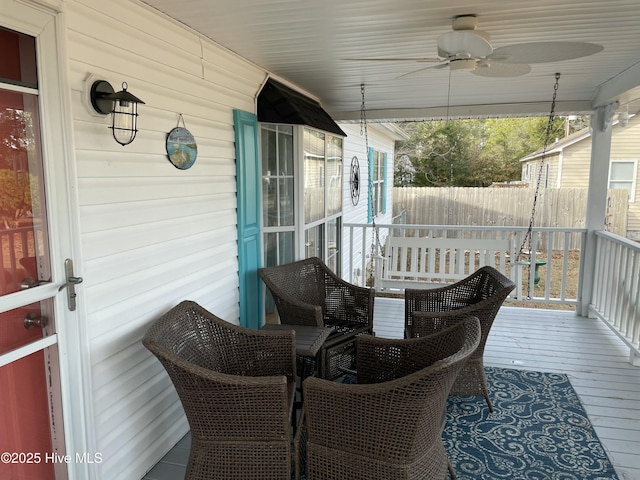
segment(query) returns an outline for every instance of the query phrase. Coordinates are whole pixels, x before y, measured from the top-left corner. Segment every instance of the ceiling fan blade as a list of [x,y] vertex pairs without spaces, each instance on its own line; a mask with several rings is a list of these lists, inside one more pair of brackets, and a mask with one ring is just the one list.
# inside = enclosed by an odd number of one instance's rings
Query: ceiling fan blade
[[499,63],[485,64],[479,63],[475,70],[471,72],[476,75],[486,77],[512,77],[524,75],[531,71],[531,67],[526,64],[513,64]]
[[394,79],[398,79],[414,75],[429,69],[441,69],[446,67],[450,63],[447,61],[442,61],[444,62],[438,64],[432,65],[416,70],[403,74],[397,77]]
[[578,58],[588,56],[602,51],[604,47],[600,45],[592,43],[576,42],[535,42],[533,43],[528,43],[509,45],[495,49],[492,54],[488,56],[489,61],[511,64],[519,64],[548,63]]
[[352,61],[367,61],[390,62],[396,62],[403,61],[407,62],[430,63],[437,63],[442,61],[442,58],[415,57],[381,57],[375,58],[368,57],[370,58],[344,58],[341,60]]

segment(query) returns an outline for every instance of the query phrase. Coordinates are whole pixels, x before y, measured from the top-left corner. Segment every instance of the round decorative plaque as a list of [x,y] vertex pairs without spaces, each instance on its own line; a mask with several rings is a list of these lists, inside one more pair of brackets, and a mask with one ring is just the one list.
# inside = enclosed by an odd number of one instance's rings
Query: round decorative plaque
[[170,162],[177,168],[183,170],[189,169],[195,162],[197,155],[197,144],[192,134],[186,128],[180,127],[175,127],[169,133],[166,142],[166,149]]

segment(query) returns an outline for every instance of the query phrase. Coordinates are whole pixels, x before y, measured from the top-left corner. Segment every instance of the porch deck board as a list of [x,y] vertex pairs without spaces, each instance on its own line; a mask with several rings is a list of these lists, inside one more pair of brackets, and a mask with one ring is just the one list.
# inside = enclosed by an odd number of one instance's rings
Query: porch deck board
[[[629,349],[608,327],[598,320],[578,316],[572,311],[537,309],[503,306],[498,315],[488,339],[485,351],[485,365],[491,366],[562,373],[567,374],[614,465],[621,480],[640,480],[640,429],[640,368],[629,364]],[[374,325],[375,332],[379,337],[398,338],[403,337],[404,317],[403,299],[376,298]],[[184,470],[188,455],[188,437],[183,440],[147,474],[144,480],[161,480],[181,478],[176,472]]]

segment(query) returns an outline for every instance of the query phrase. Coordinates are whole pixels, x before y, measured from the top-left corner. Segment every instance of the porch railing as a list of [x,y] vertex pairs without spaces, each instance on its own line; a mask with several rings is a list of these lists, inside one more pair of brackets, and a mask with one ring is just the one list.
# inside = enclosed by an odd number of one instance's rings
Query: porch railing
[[515,282],[517,287],[511,295],[511,300],[578,305],[581,288],[580,274],[583,261],[580,252],[584,250],[587,229],[577,228],[543,227],[533,228],[530,242],[523,243],[528,227],[427,225],[375,224],[345,223],[347,246],[347,263],[344,270],[346,279],[356,284],[374,286],[375,278],[374,260],[383,254],[386,240],[389,235],[400,236],[413,236],[429,238],[444,238],[469,239],[470,248],[473,248],[473,239],[510,239],[510,251],[505,252],[506,262],[497,262],[496,267]]
[[635,365],[640,365],[640,244],[614,234],[606,232],[596,232],[597,243],[593,293],[589,307],[590,312],[606,323],[631,349],[630,362]]
[[[19,284],[25,276],[33,275],[34,272],[25,271],[26,267],[20,264],[20,259],[31,257],[35,257],[36,253],[35,244],[41,242],[42,232],[42,228],[30,226],[7,229],[0,229],[0,295],[10,292],[16,291],[20,286]],[[34,241],[34,233],[39,237],[39,242]]]

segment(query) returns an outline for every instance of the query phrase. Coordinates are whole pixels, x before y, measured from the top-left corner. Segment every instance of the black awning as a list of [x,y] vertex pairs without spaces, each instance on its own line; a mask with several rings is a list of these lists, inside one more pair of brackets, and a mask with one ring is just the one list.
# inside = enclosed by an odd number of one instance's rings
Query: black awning
[[258,121],[270,123],[305,125],[338,135],[346,137],[346,135],[319,103],[288,87],[269,78],[258,97]]

